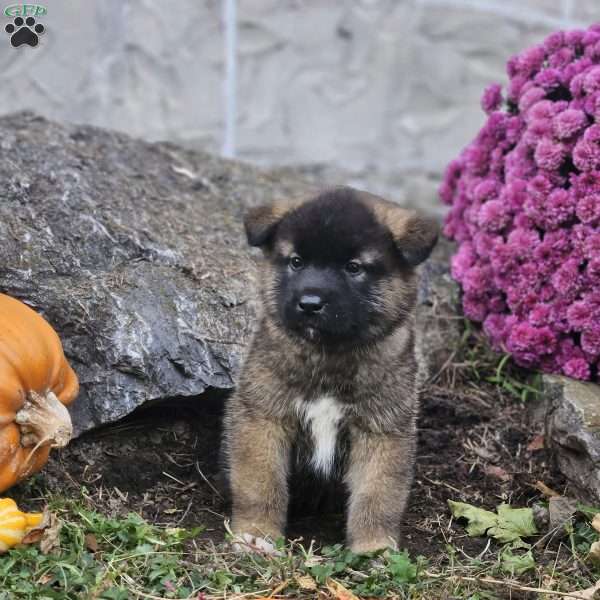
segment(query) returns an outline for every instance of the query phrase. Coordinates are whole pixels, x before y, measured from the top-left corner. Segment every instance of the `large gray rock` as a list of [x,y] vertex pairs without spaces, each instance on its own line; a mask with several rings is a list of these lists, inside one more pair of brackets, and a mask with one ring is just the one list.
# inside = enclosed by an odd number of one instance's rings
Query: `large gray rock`
[[42,313],[60,333],[68,357],[81,380],[81,395],[72,410],[77,433],[120,418],[147,401],[197,396],[210,389],[227,390],[233,386],[242,353],[252,325],[251,266],[241,225],[243,207],[308,191],[306,183],[288,173],[284,180],[247,166],[165,144],[150,144],[96,128],[57,125],[25,112],[0,118],[0,291],[21,299]]
[[580,495],[590,502],[600,502],[600,386],[592,383],[586,383],[559,376],[544,376],[544,396],[546,404],[546,443],[554,451],[558,467]]
[[[151,144],[92,127],[58,125],[26,112],[0,118],[0,290],[26,302],[44,315],[61,335],[67,355],[81,381],[81,395],[72,408],[76,433],[117,420],[147,402],[199,396],[208,390],[230,390],[234,385],[241,357],[253,324],[253,265],[241,226],[243,212],[247,206],[309,193],[317,186],[289,171],[269,172],[165,144]],[[419,323],[424,332],[422,349],[433,372],[441,367],[451,352],[459,331],[454,310],[458,292],[448,273],[449,243],[442,243],[424,268],[419,301]]]

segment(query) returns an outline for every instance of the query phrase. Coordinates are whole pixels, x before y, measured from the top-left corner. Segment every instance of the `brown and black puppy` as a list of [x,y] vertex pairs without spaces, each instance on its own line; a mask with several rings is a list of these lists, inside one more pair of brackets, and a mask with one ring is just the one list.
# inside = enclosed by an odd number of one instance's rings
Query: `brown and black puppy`
[[288,484],[291,471],[304,461],[318,474],[329,478],[340,468],[349,491],[347,538],[351,549],[359,553],[396,545],[400,522],[412,480],[415,453],[419,368],[414,346],[414,311],[417,289],[416,266],[428,257],[437,239],[437,223],[375,196],[349,188],[336,188],[304,202],[259,207],[250,211],[245,220],[248,242],[263,249],[265,258],[259,270],[261,316],[236,390],[226,408],[224,446],[228,464],[233,506],[232,530],[241,536],[277,539],[284,534],[289,497]]

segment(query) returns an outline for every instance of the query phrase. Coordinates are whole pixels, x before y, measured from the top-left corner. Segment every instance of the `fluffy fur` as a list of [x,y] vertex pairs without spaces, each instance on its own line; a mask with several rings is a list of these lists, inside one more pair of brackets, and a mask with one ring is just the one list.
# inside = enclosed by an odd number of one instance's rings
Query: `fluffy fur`
[[237,388],[226,408],[224,446],[227,458],[233,505],[232,531],[275,539],[284,534],[289,497],[288,483],[292,471],[304,463],[325,478],[340,473],[349,491],[347,539],[354,552],[369,551],[395,544],[413,473],[418,405],[417,379],[420,367],[414,352],[414,312],[417,278],[415,267],[427,258],[437,239],[436,223],[372,195],[349,188],[335,188],[306,201],[260,207],[250,211],[244,222],[249,243],[262,248],[265,259],[259,268],[261,313]]

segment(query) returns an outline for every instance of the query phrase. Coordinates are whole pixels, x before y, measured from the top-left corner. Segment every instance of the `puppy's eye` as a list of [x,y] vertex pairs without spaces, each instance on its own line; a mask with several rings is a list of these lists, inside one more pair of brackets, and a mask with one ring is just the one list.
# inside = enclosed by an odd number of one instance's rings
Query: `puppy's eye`
[[291,267],[293,270],[297,270],[301,269],[304,265],[304,262],[300,256],[296,255],[292,255],[290,258],[289,263]]
[[355,275],[359,274],[362,270],[362,265],[358,262],[353,260],[348,262],[345,267],[346,271],[351,275]]

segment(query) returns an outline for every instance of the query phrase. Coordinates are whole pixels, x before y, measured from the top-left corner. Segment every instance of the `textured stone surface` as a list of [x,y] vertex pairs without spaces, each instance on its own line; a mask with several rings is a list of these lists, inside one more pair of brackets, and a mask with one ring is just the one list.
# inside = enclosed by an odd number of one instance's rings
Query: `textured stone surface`
[[559,468],[568,480],[585,499],[592,502],[600,502],[600,386],[592,383],[584,383],[564,377],[552,376],[544,376],[544,395],[547,403],[546,422],[546,443],[554,450]]
[[433,377],[441,371],[453,355],[458,346],[463,332],[459,290],[457,283],[450,277],[449,259],[454,251],[454,244],[442,237],[429,260],[422,266],[418,298],[417,312],[418,340],[420,345],[418,350],[425,362],[429,376]]
[[242,165],[164,144],[150,144],[91,127],[63,127],[23,113],[0,119],[0,290],[21,299],[40,311],[60,333],[67,355],[81,380],[81,394],[73,409],[77,432],[120,418],[145,402],[167,398],[196,396],[208,389],[231,389],[251,326],[253,311],[251,303],[252,270],[241,225],[244,206],[306,192],[306,184],[289,174],[283,180]]
[[[473,136],[484,119],[478,103],[483,88],[492,81],[505,81],[505,62],[510,55],[539,40],[551,30],[584,25],[600,17],[597,0],[356,0],[350,3],[327,0],[238,0],[238,115],[236,120],[239,157],[263,164],[325,164],[370,189],[395,196],[398,201],[437,210],[436,189],[441,169]],[[215,0],[181,0],[175,4],[138,0],[94,2],[75,7],[70,0],[48,0],[45,33],[38,48],[11,48],[6,38],[0,56],[0,106],[7,111],[29,107],[49,117],[115,128],[151,140],[165,139],[215,151],[222,147],[224,118],[222,2]]]

